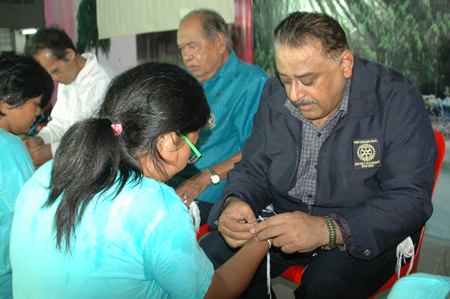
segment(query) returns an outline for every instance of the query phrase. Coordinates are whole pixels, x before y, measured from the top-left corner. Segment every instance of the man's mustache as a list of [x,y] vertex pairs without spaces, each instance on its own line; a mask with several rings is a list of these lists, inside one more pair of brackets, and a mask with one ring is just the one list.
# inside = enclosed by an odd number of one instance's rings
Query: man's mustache
[[293,105],[296,107],[299,107],[303,105],[313,104],[317,104],[316,100],[312,99],[302,99],[298,100],[294,102],[293,101]]

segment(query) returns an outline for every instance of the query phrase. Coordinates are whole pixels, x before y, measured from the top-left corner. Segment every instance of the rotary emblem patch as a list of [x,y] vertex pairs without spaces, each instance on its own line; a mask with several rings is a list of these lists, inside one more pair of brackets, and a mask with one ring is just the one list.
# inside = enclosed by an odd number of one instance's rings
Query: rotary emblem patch
[[380,166],[380,154],[379,143],[377,139],[367,139],[363,140],[353,140],[353,152],[354,168],[358,169],[362,169],[378,167]]

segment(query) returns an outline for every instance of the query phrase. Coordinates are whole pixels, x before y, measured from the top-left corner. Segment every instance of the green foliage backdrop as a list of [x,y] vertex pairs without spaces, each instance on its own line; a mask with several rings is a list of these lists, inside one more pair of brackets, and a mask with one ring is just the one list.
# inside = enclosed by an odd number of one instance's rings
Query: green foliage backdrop
[[82,0],[79,6],[77,16],[77,24],[78,22],[77,32],[78,36],[77,45],[76,45],[79,52],[82,53],[86,50],[95,49],[96,56],[98,56],[98,48],[106,55],[108,55],[110,50],[110,39],[103,39],[99,40],[98,35],[97,19],[96,8],[96,0]]
[[270,75],[274,73],[273,44],[273,30],[280,21],[291,12],[298,10],[320,12],[326,13],[338,20],[346,32],[351,47],[355,54],[361,57],[378,62],[401,72],[416,84],[424,94],[434,94],[442,96],[446,86],[450,86],[450,3],[446,0],[299,0],[253,0],[255,51],[255,63],[266,69]]

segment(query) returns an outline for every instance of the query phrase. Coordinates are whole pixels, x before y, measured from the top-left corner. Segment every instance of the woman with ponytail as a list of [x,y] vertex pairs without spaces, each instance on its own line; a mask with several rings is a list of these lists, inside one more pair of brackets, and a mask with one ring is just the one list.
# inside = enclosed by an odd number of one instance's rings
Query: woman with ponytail
[[163,183],[186,166],[193,151],[197,157],[201,155],[194,147],[200,130],[207,123],[210,113],[202,88],[193,77],[177,66],[159,63],[146,63],[119,75],[112,83],[96,118],[87,119],[72,126],[64,136],[53,160],[42,166],[25,185],[18,199],[12,227],[11,248],[11,261],[13,272],[13,293],[15,298],[233,298],[243,291],[268,250],[268,243],[252,240],[243,247],[235,257],[214,272],[213,266],[197,243],[192,219],[186,207],[172,188]]

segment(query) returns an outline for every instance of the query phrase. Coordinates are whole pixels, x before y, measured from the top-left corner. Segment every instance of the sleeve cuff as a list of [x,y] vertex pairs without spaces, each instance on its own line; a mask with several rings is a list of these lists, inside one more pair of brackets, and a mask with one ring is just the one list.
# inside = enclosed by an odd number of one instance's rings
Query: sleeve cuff
[[344,244],[342,245],[338,245],[339,250],[344,251],[350,246],[352,241],[351,236],[351,232],[350,227],[347,221],[341,215],[337,214],[333,214],[331,215],[330,215],[339,227],[343,240]]

